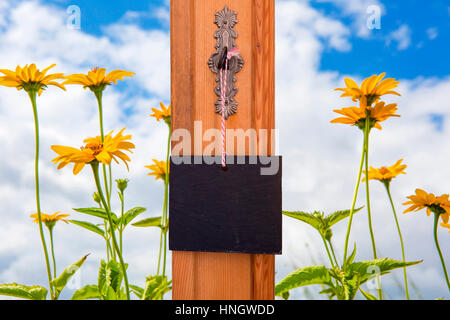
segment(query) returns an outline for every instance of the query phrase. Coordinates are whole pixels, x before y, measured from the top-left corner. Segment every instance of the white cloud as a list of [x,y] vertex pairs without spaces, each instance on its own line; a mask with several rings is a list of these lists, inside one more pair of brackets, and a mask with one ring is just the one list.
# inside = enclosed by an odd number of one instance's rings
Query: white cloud
[[[351,49],[351,45],[348,39],[350,33],[347,27],[338,20],[327,17],[311,7],[306,2],[298,1],[282,1],[277,6],[276,14],[278,27],[286,30],[290,38],[299,39],[294,44],[301,46],[303,41],[300,41],[301,37],[313,37],[314,41],[325,40],[328,46],[339,51],[347,51]],[[300,36],[294,33],[294,32],[301,32]],[[304,41],[306,44],[310,41]]]
[[397,50],[404,50],[408,49],[411,44],[411,41],[412,31],[408,25],[404,24],[397,29],[398,30],[393,31],[387,36],[386,40],[386,44],[389,45],[393,42],[397,43]]
[[382,3],[378,0],[317,0],[318,2],[331,3],[338,7],[341,11],[342,15],[349,16],[353,18],[353,27],[359,37],[366,38],[370,38],[372,30],[367,27],[367,22],[371,17],[372,13],[368,13],[368,8],[375,6],[379,8],[379,11],[382,15],[385,11],[385,8]]
[[439,33],[437,28],[428,28],[426,32],[429,39],[432,40],[436,39],[438,37]]
[[[343,74],[319,71],[322,52],[326,47],[347,51],[350,47],[348,30],[340,21],[326,16],[303,2],[277,1],[276,52],[277,126],[280,130],[280,149],[284,159],[283,204],[285,210],[331,210],[349,208],[361,144],[361,134],[356,128],[328,123],[334,116],[332,109],[350,105],[351,101],[342,99],[332,90],[343,85]],[[147,216],[158,216],[161,211],[162,186],[145,175],[144,165],[153,159],[163,157],[167,132],[163,124],[158,125],[148,117],[149,109],[160,101],[169,102],[170,76],[168,31],[145,30],[123,21],[105,28],[105,33],[98,37],[65,28],[65,13],[36,2],[24,2],[5,10],[9,20],[4,30],[0,28],[2,43],[0,50],[1,67],[13,67],[17,64],[36,62],[42,67],[56,61],[55,71],[84,72],[91,66],[97,65],[136,71],[136,77],[126,80],[128,85],[122,92],[115,87],[109,87],[105,94],[105,122],[108,129],[127,126],[137,147],[129,173],[117,168],[114,177],[129,177],[131,181],[127,196],[129,206],[144,206],[148,208]],[[450,182],[442,177],[450,176],[447,164],[450,153],[450,101],[448,97],[450,78],[403,81],[400,90],[404,97],[387,99],[398,102],[402,118],[387,120],[382,129],[371,134],[371,163],[375,166],[390,164],[403,157],[408,165],[408,174],[393,182],[392,190],[405,240],[408,260],[425,259],[424,263],[411,269],[410,277],[421,289],[424,296],[431,299],[447,295],[431,235],[432,221],[423,213],[403,215],[400,203],[418,186],[440,194],[450,190]],[[8,88],[0,88],[0,140],[3,155],[0,159],[0,197],[2,221],[0,228],[0,283],[13,281],[29,284],[46,283],[38,232],[28,215],[35,211],[33,181],[33,126],[31,109],[25,93]],[[96,101],[90,92],[77,87],[69,87],[67,94],[51,87],[39,100],[41,131],[41,180],[43,209],[48,212],[61,210],[81,219],[71,208],[91,205],[90,195],[94,190],[89,169],[74,177],[69,169],[58,171],[49,161],[55,156],[48,147],[53,144],[79,145],[85,136],[98,134]],[[314,263],[326,263],[320,239],[314,231],[298,222],[284,217],[284,254],[277,259],[277,280],[282,278],[294,268]],[[97,263],[104,255],[103,242],[99,238],[71,225],[58,225],[55,236],[59,270],[89,252],[93,253],[81,270],[82,284],[95,283]],[[125,249],[131,282],[141,284],[154,269],[159,238],[157,232],[145,229],[129,229],[125,236]],[[372,183],[373,214],[377,244],[382,256],[401,257],[392,216],[382,185]],[[351,241],[358,241],[358,259],[371,259],[366,213],[362,210],[355,218]],[[393,279],[402,275],[400,271],[382,281],[393,298],[402,298]],[[335,247],[340,257],[347,223],[343,222],[335,229]],[[429,119],[430,112],[442,115],[444,119],[442,131],[437,131]],[[317,290],[311,289],[308,293],[303,290],[294,290],[293,297],[300,298],[313,294],[317,299]],[[448,247],[450,240],[447,233],[441,232],[441,247]],[[358,205],[364,205],[364,189],[359,194]],[[116,200],[113,208],[119,208]]]
[[[151,106],[156,106],[159,100],[167,100],[170,86],[169,45],[169,32],[141,30],[132,25],[124,25],[119,34],[113,25],[107,28],[105,36],[97,37],[65,28],[65,12],[34,2],[23,2],[16,6],[8,8],[4,14],[9,17],[7,27],[1,32],[2,44],[0,51],[1,67],[13,68],[17,64],[36,62],[42,68],[56,61],[57,67],[53,70],[72,73],[83,72],[96,65],[135,71],[138,76],[127,80],[128,85],[122,93],[112,87],[107,89],[104,98],[106,129],[128,127],[127,131],[134,135],[134,141],[137,147],[129,174],[123,169],[116,169],[115,177],[127,177],[131,178],[128,206],[139,205],[149,208],[146,215],[158,215],[161,211],[160,203],[162,187],[147,176],[143,166],[154,158],[162,158],[165,145],[165,126],[156,124],[149,116]],[[1,160],[0,179],[2,214],[5,222],[2,226],[2,239],[7,239],[0,248],[0,255],[7,258],[14,251],[14,258],[4,261],[0,269],[0,282],[12,281],[45,284],[45,275],[41,269],[42,263],[40,242],[37,230],[29,217],[35,210],[33,184],[34,131],[31,108],[25,93],[1,87],[0,92],[0,134],[5,157]],[[91,195],[94,190],[89,170],[85,170],[78,176],[73,176],[69,170],[58,171],[50,161],[55,155],[49,148],[51,144],[80,145],[85,137],[98,134],[98,117],[95,99],[91,92],[70,85],[66,93],[50,87],[38,100],[41,130],[41,180],[43,211],[48,212],[63,211],[71,214],[76,220],[85,218],[73,212],[71,208],[92,205]],[[56,226],[55,234],[59,271],[88,252],[93,252],[82,272],[88,281],[94,281],[99,260],[103,254],[103,241],[74,226]],[[144,229],[131,232],[125,235],[127,258],[131,260],[143,254],[142,265],[130,265],[130,272],[135,274],[131,281],[140,284],[156,265],[154,258],[159,239],[157,233]],[[148,238],[148,244],[138,252],[133,244]],[[129,95],[129,89],[138,94]]]
[[[280,150],[284,157],[284,172],[290,172],[283,179],[283,205],[285,210],[323,210],[327,212],[350,207],[362,140],[361,134],[358,129],[342,125],[333,125],[328,122],[337,116],[332,109],[353,105],[350,99],[343,99],[332,89],[344,86],[343,75],[333,72],[319,71],[321,43],[315,36],[305,37],[309,33],[298,26],[297,14],[292,14],[288,23],[278,23],[277,28],[276,64],[277,72],[276,87],[277,125],[280,129]],[[448,94],[450,79],[419,79],[412,81],[401,80],[401,98],[387,97],[388,101],[398,102],[401,118],[387,120],[382,131],[374,130],[371,136],[371,163],[375,166],[389,165],[403,157],[408,165],[408,174],[399,178],[391,186],[405,240],[408,260],[425,259],[423,264],[410,270],[411,278],[422,290],[425,296],[431,298],[447,294],[431,234],[432,222],[425,214],[402,215],[404,199],[418,186],[439,193],[449,192],[450,184],[440,177],[450,175],[445,164],[448,158],[449,103]],[[377,244],[382,256],[401,258],[395,227],[387,198],[381,184],[372,183],[372,208]],[[284,219],[284,255],[279,259],[278,280],[286,275],[284,269],[292,269],[293,261],[298,265],[313,263],[311,253],[301,246],[307,242],[320,243],[320,237],[312,230],[295,221],[288,224],[289,219]],[[351,241],[358,241],[358,259],[371,259],[367,222],[367,215],[364,210],[356,216]],[[442,132],[437,132],[429,117],[431,112],[442,114],[445,119]],[[335,229],[335,245],[341,251],[346,227],[344,222]],[[382,280],[394,297],[402,298],[390,276]],[[364,205],[364,186],[359,193],[358,205]],[[441,231],[441,242],[449,242],[447,234]],[[279,3],[277,10],[283,13],[283,3]],[[351,76],[358,81],[363,80],[358,76]],[[300,70],[297,75],[290,70]],[[432,286],[428,281],[434,281],[434,290]],[[401,273],[395,273],[401,279]],[[295,297],[305,297],[301,294]]]
[[155,7],[154,5],[150,5],[148,11],[134,11],[130,10],[125,13],[121,19],[121,22],[126,23],[134,23],[138,22],[143,19],[157,19],[161,23],[166,26],[168,26],[170,18],[170,12],[167,4],[163,7]]
[[8,0],[0,0],[0,27],[4,26],[6,24],[7,20],[6,10],[10,7],[10,4]]

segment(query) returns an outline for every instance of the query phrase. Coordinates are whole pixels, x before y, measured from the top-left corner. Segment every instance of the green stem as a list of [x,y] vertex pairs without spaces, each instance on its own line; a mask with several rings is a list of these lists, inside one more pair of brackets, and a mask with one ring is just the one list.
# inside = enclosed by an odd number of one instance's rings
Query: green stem
[[110,203],[110,199],[112,195],[112,167],[111,163],[108,167],[109,171],[109,201]]
[[162,251],[163,235],[163,230],[161,230],[160,239],[160,243],[158,259],[157,270],[157,275],[159,275],[160,271],[161,257]]
[[352,205],[351,207],[349,219],[346,236],[345,242],[344,253],[344,263],[347,258],[348,246],[348,245],[350,233],[353,219],[354,211],[356,203],[357,196],[360,184],[362,171],[364,162],[365,154],[365,141],[364,139],[363,146],[361,157],[360,164],[358,172],[357,179],[353,195]]
[[121,201],[121,224],[119,227],[120,249],[120,253],[123,254],[123,230],[124,220],[123,222],[124,216],[124,194],[121,190],[119,197]]
[[108,221],[104,220],[105,236],[106,247],[107,253],[107,260],[109,263],[110,259],[110,245],[109,240],[107,236],[107,222]]
[[102,163],[103,178],[105,186],[106,193],[107,199],[107,204],[110,209],[111,207],[111,205],[110,200],[111,196],[109,192],[109,186],[107,176],[106,170],[106,166],[103,164]]
[[49,285],[50,294],[52,299],[54,298],[53,286],[51,284],[52,277],[51,274],[49,258],[47,247],[45,240],[41,213],[40,200],[39,175],[39,125],[37,108],[36,97],[36,91],[29,91],[28,93],[32,104],[34,117],[35,129],[35,189],[37,212],[38,216],[39,228],[40,236],[44,252],[46,266]]
[[365,178],[366,194],[366,201],[368,216],[369,231],[370,233],[373,252],[374,259],[377,259],[377,254],[375,241],[372,223],[371,209],[370,204],[370,199],[369,184],[368,173],[369,167],[368,169],[369,147],[369,135],[368,133],[370,129],[368,129],[369,121],[366,120],[365,139],[365,154],[366,152],[365,161],[365,172],[366,180]]
[[[377,259],[377,253],[374,234],[373,230],[372,221],[370,202],[370,197],[368,172],[369,168],[368,164],[369,154],[369,147],[370,123],[370,111],[366,111],[366,115],[364,135],[365,157],[365,172],[366,180],[365,178],[366,192],[366,201],[368,216],[368,220],[369,230],[373,252],[374,259]],[[382,293],[380,277],[378,275],[377,280],[378,292],[379,300],[382,300]]]
[[[96,97],[98,105],[100,130],[102,144],[104,141],[104,130],[103,117],[102,96],[102,90],[98,90],[94,92],[94,93]],[[111,197],[110,190],[111,190],[109,186],[108,187],[108,182],[106,170],[106,166],[102,163],[103,177],[105,188],[107,198],[107,202],[109,209],[111,206],[110,201]],[[111,178],[111,169],[110,171],[110,180]],[[111,179],[110,181],[109,185],[111,185]]]
[[449,278],[446,267],[445,263],[440,247],[437,234],[438,221],[439,221],[440,214],[436,213],[435,212],[434,229],[434,239],[435,243],[440,259],[441,263],[444,273],[448,289],[449,289],[450,292],[450,283]]
[[[398,233],[400,240],[403,262],[406,263],[404,244],[402,235],[398,219],[393,201],[391,195],[389,182],[384,182],[384,183],[389,199],[393,212],[394,217]],[[409,293],[407,276],[406,267],[403,268],[405,287],[405,291],[407,300],[410,300],[410,296]]]
[[334,268],[335,266],[333,260],[331,256],[331,254],[326,241],[325,237],[324,237],[321,235],[323,242],[324,245],[330,262],[331,263],[331,267]]
[[164,184],[165,184],[164,198],[163,215],[163,219],[162,224],[164,228],[163,233],[164,231],[164,247],[163,264],[163,268],[162,275],[165,276],[166,267],[167,253],[167,242],[168,220],[168,199],[169,177],[169,169],[170,165],[169,160],[170,160],[171,140],[171,127],[169,124],[169,130],[167,146],[166,165],[166,172]]
[[100,90],[94,92],[98,103],[99,114],[100,128],[101,137],[102,143],[104,140],[104,134],[103,117],[102,98],[102,91]]
[[166,268],[167,252],[167,229],[165,229],[164,232],[164,248],[163,265],[163,269],[162,273],[163,277],[165,276]]
[[[163,262],[162,275],[165,276],[166,265],[167,247],[167,225],[168,227],[167,220],[167,210],[168,190],[168,183],[169,182],[165,181],[165,188],[164,199],[163,212],[162,227],[161,234],[163,238]],[[159,272],[159,268],[158,266],[158,270]]]
[[333,257],[336,265],[339,266],[338,261],[336,257],[335,253],[331,240],[328,240],[328,241],[332,254]]
[[[101,138],[102,144],[104,141],[104,134],[103,113],[102,98],[103,90],[95,90],[94,93],[97,100],[99,113],[99,121]],[[111,208],[111,188],[112,184],[111,175],[111,165],[109,165],[109,175],[110,173],[109,180],[109,185],[108,182],[106,170],[106,165],[102,164],[103,179],[106,193],[106,197],[108,208]],[[114,261],[116,261],[116,254],[114,246],[111,251],[111,256]],[[113,228],[112,224],[109,228]]]
[[130,292],[128,283],[128,279],[125,264],[121,253],[119,250],[113,227],[113,223],[111,213],[109,208],[104,197],[99,178],[98,171],[98,162],[91,162],[92,168],[97,189],[107,214],[109,223],[111,227],[110,229],[113,245],[118,256],[120,263],[124,279],[125,287],[128,301],[130,298]]
[[[107,225],[107,221],[105,218],[104,220],[105,235],[104,237],[106,244],[107,255],[107,259],[108,263],[110,260],[110,251],[112,256],[112,254],[111,246],[109,240],[109,239],[107,235],[108,233]],[[99,203],[100,210],[101,209],[103,209],[103,207],[101,203]]]
[[56,262],[54,250],[53,232],[53,228],[48,228],[50,236],[51,250],[52,257],[53,263],[53,278],[56,278]]

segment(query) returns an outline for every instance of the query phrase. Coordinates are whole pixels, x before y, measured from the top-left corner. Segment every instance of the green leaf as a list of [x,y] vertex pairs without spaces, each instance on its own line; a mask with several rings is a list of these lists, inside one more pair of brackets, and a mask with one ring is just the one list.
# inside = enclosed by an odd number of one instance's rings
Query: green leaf
[[392,259],[386,258],[379,259],[368,261],[356,262],[348,265],[346,271],[347,276],[351,276],[358,273],[360,277],[360,285],[366,282],[373,276],[377,273],[380,275],[386,274],[395,269],[406,267],[418,264],[423,261],[406,262],[398,261]]
[[84,221],[72,220],[68,220],[68,222],[79,226],[83,228],[98,234],[104,238],[105,238],[105,234],[104,230],[103,230],[96,225],[89,222]]
[[312,214],[300,211],[291,212],[287,211],[283,211],[282,213],[287,216],[291,217],[306,223],[316,229],[320,232],[323,223],[320,218]]
[[[73,210],[77,212],[93,216],[107,220],[108,220],[108,215],[106,211],[104,209],[100,208],[74,208]],[[111,213],[112,219],[114,223],[117,223],[118,219],[116,215],[112,212]]]
[[355,274],[353,278],[346,281],[347,295],[348,293],[348,300],[354,300],[355,298],[361,283],[360,282],[360,276],[359,274]]
[[369,293],[364,291],[360,288],[359,289],[360,291],[364,297],[368,300],[379,300],[376,297]]
[[103,296],[103,300],[118,300],[118,295],[115,291],[111,286],[106,285],[103,290],[104,291]]
[[290,296],[290,292],[288,291],[286,291],[282,293],[281,296],[284,300],[288,300]]
[[130,288],[135,295],[140,299],[142,299],[142,295],[144,294],[144,289],[138,286],[134,285],[129,285]]
[[43,287],[39,286],[28,286],[22,285],[15,283],[9,284],[0,284],[0,295],[13,297],[25,299],[30,300],[46,300],[47,293],[47,289]]
[[122,281],[122,274],[121,269],[118,263],[114,261],[111,261],[107,263],[102,259],[99,270],[98,283],[98,287],[101,294],[104,298],[111,297],[110,289],[112,289],[115,293],[119,292]]
[[98,279],[98,283],[97,285],[101,293],[106,284],[106,262],[103,260],[101,260],[99,270]]
[[310,267],[301,268],[291,273],[285,278],[278,283],[275,288],[275,296],[282,296],[283,293],[292,289],[304,286],[317,284],[318,285],[323,285],[332,286],[332,283],[330,275],[326,267],[324,266],[308,266]]
[[161,223],[162,217],[153,217],[145,219],[144,219],[132,224],[133,226],[138,227],[161,227]]
[[100,293],[97,285],[88,285],[76,291],[73,295],[71,299],[72,300],[81,300],[96,299],[100,299]]
[[[147,209],[141,207],[137,207],[127,211],[123,216],[123,226],[125,227],[139,215],[147,210]],[[122,220],[122,216],[121,218],[119,218],[118,224],[121,224]]]
[[68,267],[62,272],[60,276],[52,280],[51,283],[55,288],[57,290],[60,292],[62,291],[72,277],[80,268],[83,264],[87,258],[89,254],[87,255],[86,255],[78,261],[74,263]]
[[319,292],[319,294],[323,294],[328,295],[328,297],[331,301],[335,295],[336,296],[335,292],[335,288],[329,287],[331,288],[327,288]]
[[336,286],[335,289],[335,293],[338,300],[349,300],[349,291],[346,283],[341,283],[341,284]]
[[347,258],[345,262],[344,263],[344,269],[345,267],[346,266],[352,264],[355,258],[356,254],[356,242],[353,250],[350,256],[348,257]]
[[[328,227],[326,228],[330,228],[337,223],[350,216],[350,210],[345,210],[341,211],[337,211],[331,214],[327,215],[324,219],[325,225]],[[361,208],[354,209],[353,214],[354,214],[360,211],[363,207],[359,207]]]
[[146,278],[146,283],[145,288],[143,294],[141,298],[143,300],[162,300],[165,293],[169,292],[171,289],[170,285],[171,281],[169,283],[166,276],[157,275],[159,276],[150,276]]
[[124,286],[123,288],[122,286],[117,294],[116,292],[117,298],[115,299],[120,300],[128,300],[125,290]]

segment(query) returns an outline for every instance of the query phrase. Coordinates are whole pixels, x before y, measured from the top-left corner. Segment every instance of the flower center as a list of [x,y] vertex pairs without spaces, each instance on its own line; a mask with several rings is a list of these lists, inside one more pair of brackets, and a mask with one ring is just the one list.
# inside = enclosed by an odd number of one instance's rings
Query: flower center
[[372,94],[368,94],[367,96],[366,94],[367,104],[369,106],[370,106],[379,99],[379,96],[377,95]]
[[[357,121],[355,123],[356,126],[363,131],[365,130],[365,125],[366,117],[362,118],[361,118]],[[371,118],[369,116],[369,130],[373,128],[375,125],[377,121],[377,119]]]
[[22,81],[20,87],[21,87],[27,92],[32,92],[30,91],[38,92],[39,90],[47,88],[45,87],[47,86],[41,83],[42,82],[36,81],[31,80],[27,82]]
[[430,205],[427,205],[428,208],[433,212],[440,215],[440,214],[444,214],[446,212],[445,209],[444,209],[438,204],[434,203]]
[[103,150],[103,144],[88,143],[85,147],[82,147],[82,150],[87,149],[91,150],[92,151],[94,156],[95,156],[102,152]]

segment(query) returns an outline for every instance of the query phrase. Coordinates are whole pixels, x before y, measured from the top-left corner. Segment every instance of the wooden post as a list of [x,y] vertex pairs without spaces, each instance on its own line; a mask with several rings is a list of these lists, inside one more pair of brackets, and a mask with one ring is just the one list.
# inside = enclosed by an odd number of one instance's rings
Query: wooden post
[[[237,44],[245,61],[244,67],[237,76],[236,86],[239,90],[235,98],[239,105],[238,113],[229,118],[226,128],[235,129],[268,129],[269,131],[275,127],[274,114],[274,0],[171,0],[171,49],[172,117],[173,129],[188,129],[194,137],[194,121],[202,121],[202,131],[212,128],[220,128],[220,116],[214,113],[214,102],[218,99],[214,92],[215,76],[208,67],[207,62],[214,50],[216,40],[213,35],[217,28],[214,22],[215,13],[227,6],[238,13],[238,22],[234,28],[238,33]],[[269,300],[274,299],[274,255],[223,253],[191,252],[172,251],[173,300]]]

